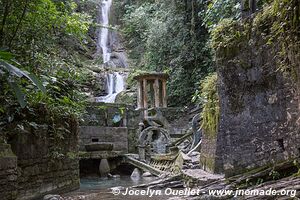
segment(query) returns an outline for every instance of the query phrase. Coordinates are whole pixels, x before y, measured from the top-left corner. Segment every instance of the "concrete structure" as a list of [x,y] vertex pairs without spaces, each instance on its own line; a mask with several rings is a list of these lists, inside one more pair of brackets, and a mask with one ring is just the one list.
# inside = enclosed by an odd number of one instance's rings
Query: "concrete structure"
[[[78,125],[76,120],[69,117],[57,119],[51,126],[47,124],[49,116],[45,110],[40,116],[31,116],[27,114],[25,119],[37,120],[35,128],[29,126],[24,128],[24,130],[15,130],[11,131],[8,140],[9,144],[0,144],[0,193],[1,199],[11,200],[16,199],[20,200],[25,199],[40,199],[45,195],[51,193],[67,192],[79,188],[79,166],[77,157],[78,151]],[[64,138],[58,138],[58,134],[62,135]],[[32,112],[36,114],[39,112]]]
[[[85,169],[91,169],[94,173],[103,175],[107,174],[108,168],[108,165],[111,171],[116,165],[120,164],[121,157],[125,154],[130,153],[138,153],[138,145],[140,137],[139,133],[139,124],[144,118],[144,110],[140,109],[136,110],[133,106],[121,104],[93,103],[88,106],[86,115],[84,117],[84,121],[81,122],[79,139],[80,149],[80,167],[84,175],[89,171]],[[182,121],[182,117],[186,115],[186,111],[181,108],[154,108],[159,110],[162,115],[166,117],[166,120],[176,123],[169,126],[173,128],[175,132],[183,132],[178,128],[186,124],[186,120]],[[163,136],[167,134],[156,134],[155,149],[160,152],[168,147]],[[114,148],[110,151],[104,149],[92,151],[86,149],[86,145],[92,146],[90,145],[92,144],[98,145],[102,143],[105,144],[112,144]],[[111,121],[116,113],[119,113],[122,117],[122,123],[117,126]],[[144,140],[147,134],[142,134],[141,136]],[[150,130],[149,134],[151,135],[155,130]],[[163,149],[159,147],[164,147]]]
[[[287,76],[279,70],[280,67],[274,58],[278,55],[275,49],[272,45],[264,45],[268,42],[264,38],[258,37],[256,32],[252,29],[242,30],[248,21],[234,26],[239,26],[242,32],[246,32],[247,37],[242,40],[238,39],[238,45],[226,46],[225,50],[220,48],[217,52],[218,72],[219,81],[218,85],[220,104],[220,115],[219,130],[215,136],[211,136],[204,133],[203,135],[201,151],[201,163],[203,168],[209,171],[219,173],[223,173],[227,176],[238,174],[260,167],[267,166],[287,160],[296,158],[300,156],[300,106],[299,84],[297,86],[297,80],[292,80],[290,76]],[[299,59],[295,58],[290,59],[299,62]],[[226,33],[227,29],[224,32],[224,37],[227,37]],[[273,27],[268,25],[264,24],[264,27]]]
[[104,142],[113,144],[113,148],[112,151],[113,151],[121,153],[128,153],[128,135],[127,128],[123,127],[112,127],[90,126],[80,126],[80,138],[79,136],[80,151],[86,151],[85,145],[92,143],[99,143]]
[[136,79],[138,83],[138,108],[141,109],[145,109],[145,117],[147,114],[147,109],[150,107],[167,107],[166,82],[168,78],[168,75],[164,73],[144,73],[133,78]]

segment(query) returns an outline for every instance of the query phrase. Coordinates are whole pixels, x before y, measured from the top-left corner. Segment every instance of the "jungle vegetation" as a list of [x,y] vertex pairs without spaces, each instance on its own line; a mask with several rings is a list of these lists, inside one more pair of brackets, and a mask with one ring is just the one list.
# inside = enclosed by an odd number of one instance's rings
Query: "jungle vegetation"
[[[85,97],[82,91],[82,83],[86,81],[86,71],[85,60],[94,60],[95,47],[93,43],[93,33],[96,27],[101,25],[95,23],[96,13],[95,0],[0,0],[0,126],[13,122],[22,111],[22,109],[29,109],[39,104],[43,104],[54,113],[65,113],[79,115],[83,112]],[[209,105],[205,107],[205,102],[210,102],[213,112],[218,114],[217,99],[209,100],[208,97],[217,98],[215,54],[212,43],[212,36],[219,23],[229,19],[235,21],[240,20],[242,9],[251,9],[246,7],[248,0],[114,0],[115,12],[120,22],[118,29],[123,36],[131,63],[132,70],[158,71],[167,72],[170,76],[168,87],[170,106],[188,106],[192,104],[201,104],[210,113]],[[260,10],[266,7],[274,1],[257,0],[255,9]],[[215,129],[217,118],[208,114],[202,115],[214,119],[214,123],[208,124],[208,128]],[[288,4],[295,1],[289,0],[283,0]]]

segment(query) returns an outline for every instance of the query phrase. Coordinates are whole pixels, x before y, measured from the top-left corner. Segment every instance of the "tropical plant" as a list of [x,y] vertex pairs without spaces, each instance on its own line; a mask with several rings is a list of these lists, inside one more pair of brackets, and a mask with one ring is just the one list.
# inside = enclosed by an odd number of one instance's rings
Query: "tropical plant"
[[[22,90],[16,79],[17,78],[22,78],[24,77],[31,81],[34,85],[36,85],[38,89],[45,93],[46,91],[45,87],[43,85],[39,79],[33,74],[19,68],[10,63],[13,63],[19,65],[16,61],[13,60],[14,55],[10,53],[5,51],[0,51],[0,77],[5,77],[7,82],[10,86],[16,97],[21,107],[23,108],[26,106],[25,95]],[[5,72],[7,72],[9,76],[5,76]]]

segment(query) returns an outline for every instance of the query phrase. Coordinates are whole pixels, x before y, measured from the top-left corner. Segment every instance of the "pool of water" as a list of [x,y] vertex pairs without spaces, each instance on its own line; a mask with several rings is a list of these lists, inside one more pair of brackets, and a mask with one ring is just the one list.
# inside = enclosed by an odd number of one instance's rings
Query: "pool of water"
[[[119,178],[85,178],[81,179],[80,186],[79,190],[62,195],[66,200],[123,200],[145,200],[149,199],[153,200],[168,199],[168,197],[158,196],[154,196],[150,197],[145,195],[146,196],[134,195],[114,195],[110,188],[115,187],[122,187],[127,188],[136,185],[148,183],[158,179],[155,177],[141,177],[140,179],[132,178],[129,176],[122,176]],[[122,190],[121,193],[125,193],[125,190]]]
[[81,179],[80,187],[80,191],[85,191],[103,189],[108,189],[114,187],[120,186],[124,187],[128,187],[141,184],[148,183],[149,183],[157,179],[156,177],[146,177],[136,178],[132,178],[129,176],[122,176],[118,178],[85,178]]

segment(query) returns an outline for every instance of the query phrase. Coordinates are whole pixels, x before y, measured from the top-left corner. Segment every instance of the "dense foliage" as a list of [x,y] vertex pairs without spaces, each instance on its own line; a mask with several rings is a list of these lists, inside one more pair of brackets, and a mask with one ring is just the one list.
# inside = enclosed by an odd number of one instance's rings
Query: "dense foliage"
[[169,0],[165,1],[128,1],[125,3],[122,1],[117,1],[123,6],[118,6],[125,8],[121,17],[123,20],[123,30],[127,43],[127,47],[129,51],[130,58],[134,60],[134,66],[142,70],[159,71],[164,71],[170,74],[168,86],[170,105],[186,105],[190,103],[192,94],[194,93],[194,88],[198,86],[200,80],[204,78],[206,74],[212,70],[210,50],[207,45],[209,35],[207,30],[203,24],[203,17],[197,14],[206,7],[206,4],[196,0],[190,1],[178,0],[174,1]]
[[52,0],[0,0],[0,59],[1,63],[0,67],[0,125],[4,125],[12,122],[22,114],[22,109],[28,110],[41,104],[45,104],[50,113],[62,115],[81,113],[81,101],[83,97],[79,90],[79,86],[83,78],[81,74],[81,64],[80,60],[83,60],[86,52],[84,49],[88,39],[87,33],[92,23],[90,15],[83,12],[78,12],[78,5],[71,0],[58,1]]
[[[199,86],[200,82],[208,74],[214,71],[213,57],[210,42],[210,32],[216,27],[218,23],[224,19],[229,18],[236,20],[240,19],[241,15],[241,3],[248,4],[245,0],[214,0],[210,1],[206,0],[170,0],[146,1],[142,0],[132,1],[122,1],[118,0],[116,4],[119,15],[123,22],[123,33],[127,42],[130,58],[134,60],[133,66],[138,69],[154,71],[164,71],[170,73],[170,79],[168,85],[169,96],[171,100],[169,105],[186,105],[190,103],[195,90]],[[266,0],[257,0],[257,9],[261,9]]]

